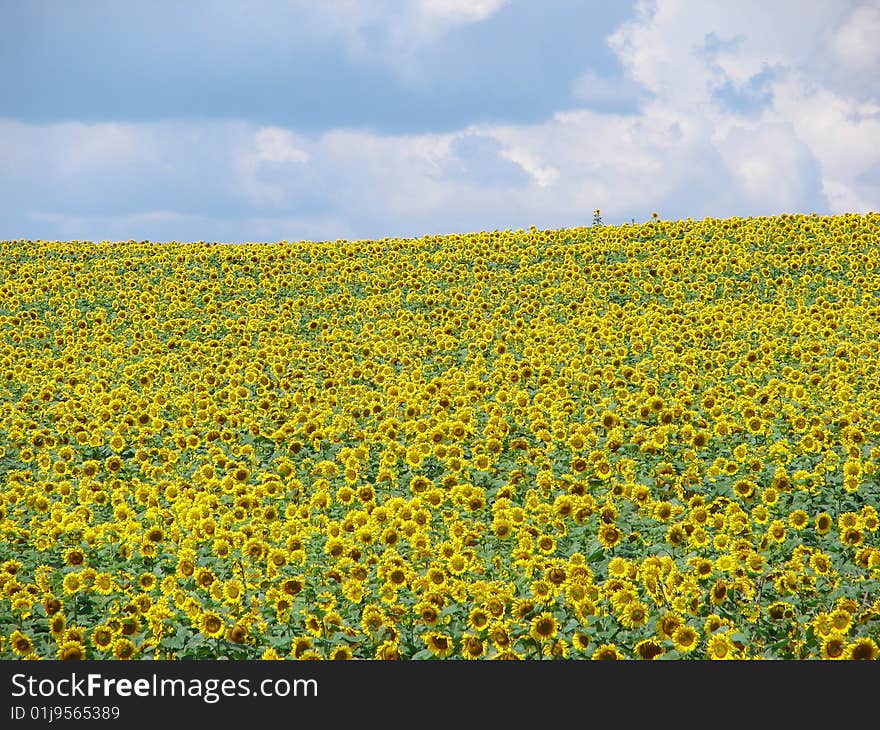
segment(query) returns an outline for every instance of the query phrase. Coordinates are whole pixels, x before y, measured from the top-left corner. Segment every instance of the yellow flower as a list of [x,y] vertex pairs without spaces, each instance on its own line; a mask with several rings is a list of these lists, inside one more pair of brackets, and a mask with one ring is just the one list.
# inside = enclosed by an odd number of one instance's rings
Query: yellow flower
[[34,645],[32,639],[19,630],[16,630],[11,633],[9,640],[10,646],[14,653],[21,657],[24,657],[32,653],[34,649]]
[[128,660],[133,659],[137,651],[135,646],[132,641],[124,637],[120,637],[114,642],[112,651],[114,659],[121,660]]
[[549,641],[556,637],[559,626],[557,619],[550,612],[543,612],[532,619],[530,625],[530,636],[536,641]]
[[692,627],[684,624],[676,629],[672,637],[676,650],[683,653],[689,653],[693,651],[697,648],[699,641],[699,633]]
[[220,638],[224,633],[226,624],[222,617],[218,613],[211,611],[207,611],[199,618],[199,630],[202,635],[208,638]]
[[455,644],[453,639],[450,635],[440,632],[426,632],[422,638],[433,655],[439,658],[449,657],[454,650]]

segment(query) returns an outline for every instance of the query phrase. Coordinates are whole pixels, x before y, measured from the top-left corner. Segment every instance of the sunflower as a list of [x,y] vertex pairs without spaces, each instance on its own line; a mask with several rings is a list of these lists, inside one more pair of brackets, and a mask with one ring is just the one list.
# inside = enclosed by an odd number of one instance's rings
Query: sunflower
[[572,645],[578,652],[586,652],[590,646],[592,638],[590,634],[584,631],[575,631],[572,637]]
[[349,601],[355,604],[359,604],[364,599],[364,584],[360,581],[352,578],[346,580],[343,582],[342,591],[344,597]]
[[490,468],[492,461],[490,455],[483,453],[478,453],[473,458],[473,465],[475,470],[480,471],[486,471]]
[[559,628],[559,624],[556,618],[549,612],[543,612],[531,620],[529,635],[536,641],[548,641],[555,638]]
[[377,647],[373,657],[378,660],[395,661],[402,659],[397,642],[392,640],[386,640]]
[[409,488],[412,493],[417,495],[426,492],[432,485],[431,479],[421,474],[416,474],[410,481]]
[[863,637],[854,641],[847,646],[845,652],[845,657],[850,660],[877,660],[880,656],[880,649],[877,644],[873,639],[867,637]]
[[612,549],[622,541],[623,535],[622,531],[615,524],[604,524],[599,528],[598,535],[598,539],[601,546],[606,550]]
[[670,502],[664,501],[655,502],[653,509],[653,515],[656,520],[663,522],[667,522],[673,515],[673,506]]
[[687,533],[685,527],[680,524],[673,524],[667,529],[665,538],[671,547],[678,547],[687,541]]
[[740,479],[733,484],[733,491],[736,496],[745,501],[750,500],[755,494],[757,488],[754,482],[748,479]]
[[837,523],[840,530],[843,531],[850,528],[856,528],[860,526],[861,519],[859,514],[851,511],[846,511],[839,515]]
[[51,634],[57,638],[63,634],[67,627],[66,617],[62,614],[58,613],[51,617],[49,623],[49,627]]
[[845,637],[837,633],[832,633],[824,638],[821,647],[821,655],[823,659],[835,660],[844,659],[847,647]]
[[636,600],[625,605],[619,620],[622,625],[629,629],[634,629],[646,625],[649,618],[648,606],[643,602]]
[[[216,576],[209,568],[201,567],[196,569],[194,576],[196,585],[200,588],[207,589],[215,582]],[[150,577],[155,578],[152,573],[144,573],[139,579],[139,584],[143,590],[152,590],[152,587],[147,587],[150,582]]]
[[833,628],[831,625],[830,616],[829,612],[821,611],[815,614],[811,622],[814,629],[815,633],[822,637],[828,637],[832,632]]
[[462,656],[466,659],[480,659],[486,655],[487,647],[487,642],[481,639],[477,636],[473,634],[465,632],[461,638],[461,648]]
[[361,625],[366,633],[375,633],[381,631],[388,623],[388,618],[386,613],[381,606],[371,603],[364,606],[361,615]]
[[351,649],[348,645],[340,645],[333,648],[330,655],[330,660],[351,660],[353,657],[353,653]]
[[320,638],[324,633],[324,626],[320,618],[316,615],[312,614],[308,614],[305,619],[305,623],[304,623],[306,630],[316,638]]
[[595,649],[591,657],[592,660],[622,660],[625,658],[615,644],[611,643],[603,643]]
[[672,635],[672,639],[676,650],[682,653],[689,653],[695,650],[699,642],[699,634],[694,628],[688,625],[683,625],[678,627]]
[[497,651],[501,652],[509,649],[513,641],[507,625],[502,621],[497,621],[490,626],[488,630],[488,635]]
[[499,596],[494,596],[487,599],[485,605],[486,610],[493,618],[498,619],[504,615],[506,608],[504,598]]
[[736,657],[736,648],[728,636],[722,633],[716,633],[709,636],[708,641],[707,654],[709,659],[716,660],[730,660]]
[[62,586],[65,593],[69,595],[72,595],[80,591],[83,587],[83,583],[81,577],[78,573],[68,573],[64,578],[62,582]]
[[683,618],[679,615],[675,613],[666,613],[660,616],[656,624],[658,634],[663,639],[672,639],[675,632],[683,623]]
[[244,587],[241,581],[235,578],[233,578],[226,581],[223,586],[223,599],[226,604],[237,604],[241,602],[244,592]]
[[133,659],[137,651],[133,642],[129,639],[120,636],[113,644],[113,657],[118,660],[128,660]]
[[697,578],[701,580],[709,578],[712,574],[714,570],[714,566],[712,561],[704,558],[700,558],[693,561],[694,573]]
[[553,553],[556,549],[556,542],[552,536],[548,535],[540,535],[537,539],[536,543],[539,550],[541,552],[548,555]]
[[300,636],[294,638],[291,642],[291,654],[295,659],[299,659],[303,658],[305,654],[313,649],[313,641],[311,637],[307,636]]
[[454,642],[452,637],[447,634],[436,632],[428,632],[422,636],[432,654],[438,658],[444,658],[449,656],[454,650]]
[[461,552],[456,552],[447,560],[448,569],[451,574],[455,576],[459,576],[465,573],[468,567],[468,560]]
[[486,628],[490,621],[490,617],[487,611],[481,607],[475,607],[470,612],[468,618],[468,624],[473,631],[479,632]]
[[608,564],[607,569],[609,577],[616,578],[624,578],[628,573],[628,563],[626,559],[618,556],[611,559]]
[[124,635],[129,636],[133,636],[141,632],[141,621],[139,617],[135,612],[130,615],[125,617],[121,621],[121,630]]
[[522,653],[512,649],[508,649],[503,651],[499,651],[492,659],[497,660],[518,661],[524,658]]
[[653,660],[665,653],[661,643],[656,639],[650,637],[637,642],[634,648],[634,653],[639,659],[646,660]]
[[71,567],[79,567],[85,565],[86,561],[85,553],[80,548],[73,548],[65,551],[64,559],[66,564]]
[[745,425],[750,434],[762,434],[765,430],[765,424],[760,417],[752,417],[747,420]]
[[290,596],[296,596],[303,590],[305,585],[303,579],[299,577],[295,577],[284,580],[281,586],[283,592]]
[[553,595],[553,585],[548,581],[541,579],[532,582],[530,587],[532,595],[539,603],[546,603],[550,601]]
[[814,523],[818,534],[823,535],[829,532],[833,525],[833,518],[828,512],[822,512],[815,517]]
[[722,579],[718,579],[713,585],[709,593],[711,603],[715,605],[719,605],[724,602],[728,595],[729,591],[729,586],[728,582]]
[[24,657],[30,654],[34,651],[34,645],[32,640],[25,634],[19,630],[16,630],[11,633],[9,643],[14,653],[21,657]]
[[77,641],[66,641],[59,645],[56,656],[60,660],[82,660],[86,659],[86,649],[84,645]]
[[809,519],[807,512],[801,509],[794,509],[789,515],[788,522],[791,527],[798,530],[804,529],[808,525]]
[[492,529],[496,537],[503,540],[509,537],[513,534],[513,525],[508,520],[501,518],[496,518],[492,524]]
[[218,638],[223,635],[225,627],[225,623],[222,617],[217,613],[213,611],[206,611],[201,616],[199,620],[199,630],[202,635],[208,638]]
[[827,554],[820,551],[815,551],[810,557],[809,565],[819,575],[824,576],[829,575],[833,568],[832,558]]
[[91,641],[93,646],[98,650],[103,651],[107,649],[112,645],[114,638],[114,633],[108,626],[103,624],[95,627],[91,633]]
[[770,539],[777,543],[782,543],[785,539],[787,533],[786,531],[785,524],[780,520],[773,520],[767,532]]
[[769,511],[764,504],[758,504],[751,511],[752,518],[755,523],[762,525],[768,522],[770,515]]
[[717,614],[711,613],[705,620],[703,629],[706,634],[711,634],[722,628],[730,628],[732,627],[729,620],[724,618]]
[[[328,538],[325,543],[324,548],[324,553],[333,558],[338,558],[344,554],[346,548],[346,544],[342,539],[336,538]],[[284,554],[282,551],[282,557]]]
[[231,642],[235,644],[244,644],[248,637],[248,632],[246,628],[239,623],[238,623],[226,630],[226,638]]
[[851,628],[853,618],[850,612],[842,609],[837,609],[830,613],[829,620],[832,631],[842,634],[846,634]]

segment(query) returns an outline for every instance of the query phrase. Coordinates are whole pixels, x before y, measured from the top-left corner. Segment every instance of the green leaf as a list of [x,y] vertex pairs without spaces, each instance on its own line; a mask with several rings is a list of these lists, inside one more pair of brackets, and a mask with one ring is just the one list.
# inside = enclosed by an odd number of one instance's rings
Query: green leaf
[[604,549],[600,547],[592,552],[587,558],[587,562],[590,563],[596,562],[600,560],[604,557],[605,553]]

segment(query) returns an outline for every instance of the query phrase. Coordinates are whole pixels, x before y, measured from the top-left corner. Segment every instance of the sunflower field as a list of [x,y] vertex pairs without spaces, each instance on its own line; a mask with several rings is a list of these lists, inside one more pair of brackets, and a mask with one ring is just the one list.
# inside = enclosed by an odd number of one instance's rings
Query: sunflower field
[[553,230],[522,230],[398,239],[257,244],[3,241],[0,254],[0,659],[877,659],[880,654],[880,214],[671,221]]

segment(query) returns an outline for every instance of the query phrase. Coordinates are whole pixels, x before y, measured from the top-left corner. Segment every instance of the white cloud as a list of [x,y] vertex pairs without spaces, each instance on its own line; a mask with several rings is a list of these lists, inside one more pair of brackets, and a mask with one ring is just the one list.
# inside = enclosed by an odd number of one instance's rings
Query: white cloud
[[504,150],[500,153],[502,157],[511,161],[520,166],[524,171],[530,175],[539,187],[546,187],[554,183],[560,176],[559,170],[551,165],[545,164],[527,149],[520,147],[511,147]]
[[[600,207],[607,222],[647,219],[655,209],[665,218],[769,214],[782,211],[865,212],[880,199],[880,98],[853,93],[852,80],[827,70],[835,58],[857,76],[876,64],[876,53],[853,26],[857,19],[871,25],[874,7],[831,1],[725,4],[659,0],[639,3],[637,15],[608,38],[631,86],[646,92],[636,113],[626,114],[571,108],[535,124],[477,124],[443,133],[396,135],[341,128],[306,137],[293,130],[232,121],[36,125],[0,119],[0,217],[7,227],[0,235],[19,237],[31,225],[39,237],[51,230],[70,237],[239,240],[364,237],[481,229],[586,225]],[[421,28],[414,37],[423,39],[440,30],[418,26],[430,15],[441,28],[486,17],[501,8],[500,2],[468,3],[434,1],[395,6],[403,15],[396,27]],[[722,92],[747,90],[759,73],[765,95],[758,106],[740,108],[720,98]],[[351,0],[353,38],[389,10],[391,2],[376,9]],[[587,71],[573,88],[585,101],[590,94],[611,98],[616,92]],[[338,15],[341,5],[326,4],[322,13]]]
[[309,158],[308,153],[298,147],[297,138],[290,131],[277,127],[261,128],[255,135],[255,146],[254,159],[259,162],[292,162],[297,163],[306,162]]
[[830,47],[839,60],[851,69],[871,71],[876,74],[880,69],[880,20],[880,4],[870,4],[854,8],[847,19],[831,36]]
[[[405,80],[414,83],[422,76],[418,56],[426,46],[440,42],[450,32],[460,27],[484,21],[502,9],[511,0],[335,0],[331,2],[314,2],[310,0],[289,0],[290,22],[259,27],[258,34],[277,43],[312,42],[320,38],[330,43],[341,42],[343,51],[360,63],[372,65],[378,63],[386,66]],[[259,15],[249,5],[226,9],[232,15],[226,21],[239,23],[246,27],[252,26],[251,15]],[[276,13],[262,13],[263,17],[277,17]]]
[[417,4],[421,12],[427,15],[453,22],[478,22],[487,18],[502,8],[510,0],[417,0]]
[[824,179],[823,184],[823,190],[831,205],[831,209],[838,213],[863,213],[867,211],[877,211],[879,207],[877,202],[880,197],[880,185],[874,184],[872,194],[868,197],[858,190],[854,190],[851,186],[832,179]]
[[824,85],[861,101],[877,100],[880,95],[880,47],[875,39],[880,36],[880,2],[874,0],[849,9],[843,15],[840,23],[832,24],[826,31],[823,52],[817,55],[820,62],[811,66],[811,73],[824,81]]
[[804,140],[821,163],[825,173],[836,178],[857,177],[861,173],[880,163],[880,104],[860,102],[840,96],[828,89],[815,87],[796,76],[775,85],[775,101],[773,115],[790,121],[798,136]]
[[[269,204],[277,206],[283,203],[285,196],[285,187],[282,179],[279,184],[277,170],[291,164],[296,168],[300,167],[309,160],[310,155],[301,147],[302,143],[291,131],[277,127],[263,127],[251,134],[252,142],[239,156],[237,162],[240,186],[248,197],[257,205]],[[288,170],[286,175],[297,174]],[[275,176],[271,175],[271,171],[276,171]]]
[[680,104],[692,103],[698,106],[692,111],[704,111],[708,94],[727,83],[740,88],[764,68],[798,68],[814,60],[829,26],[834,26],[848,5],[840,0],[811,0],[808,8],[799,0],[740,0],[736,3],[684,2],[680,0],[640,0],[635,18],[619,27],[608,39],[609,44],[634,79],[665,99]]
[[61,134],[70,133],[73,143],[66,147],[64,157],[58,160],[61,173],[73,176],[93,172],[126,163],[137,155],[137,141],[127,126],[116,123],[103,123],[91,130],[85,125],[78,123],[67,123],[61,127]]
[[629,104],[645,96],[643,90],[629,79],[614,80],[601,76],[593,70],[586,70],[571,83],[571,94],[576,101],[591,104]]
[[348,205],[356,212],[382,211],[385,215],[418,217],[429,211],[442,209],[449,204],[449,189],[443,182],[442,165],[449,155],[452,134],[437,134],[386,136],[351,130],[336,130],[321,136],[316,142],[314,148],[316,157],[321,160],[320,168],[327,171],[336,188],[328,191],[328,198],[342,205]]
[[755,215],[771,215],[775,213],[803,211],[811,196],[810,184],[815,185],[815,173],[810,169],[815,163],[810,149],[794,134],[790,124],[762,124],[751,128],[746,126],[733,127],[716,145],[720,156],[735,181],[744,200]]
[[[832,212],[843,212],[870,198],[860,175],[880,162],[877,104],[858,99],[845,79],[829,71],[831,50],[843,56],[854,69],[873,67],[877,72],[876,48],[864,42],[860,22],[870,28],[876,20],[874,5],[859,7],[836,0],[817,0],[808,6],[794,0],[771,3],[744,0],[736,4],[686,3],[676,0],[639,3],[637,17],[619,28],[608,40],[631,76],[655,94],[659,105],[704,119],[711,129],[709,137],[733,177],[751,201],[758,195],[772,207],[790,209],[809,204],[806,190],[791,181],[791,171],[810,169],[810,160],[817,162],[822,187]],[[768,67],[773,72],[765,84],[770,96],[765,108],[751,114],[721,107],[714,95],[726,85],[740,90]]]

